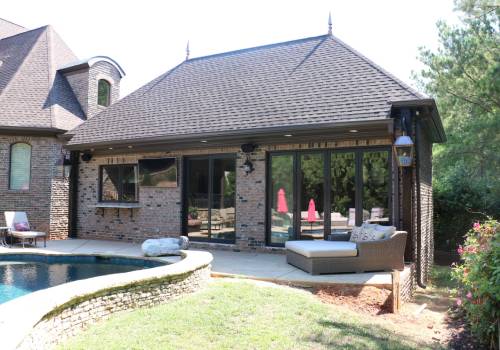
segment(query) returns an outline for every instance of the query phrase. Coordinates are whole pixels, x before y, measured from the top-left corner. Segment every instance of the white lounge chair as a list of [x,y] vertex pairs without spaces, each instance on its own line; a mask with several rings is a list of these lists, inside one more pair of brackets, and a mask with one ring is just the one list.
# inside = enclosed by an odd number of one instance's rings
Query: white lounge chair
[[46,233],[28,230],[29,231],[22,231],[16,230],[16,224],[23,223],[27,223],[29,229],[30,227],[27,216],[25,212],[16,212],[10,211],[4,213],[7,227],[9,227],[8,231],[8,235],[20,239],[24,248],[25,244],[25,240],[33,240],[36,247],[36,242],[37,238],[42,237],[44,238],[44,247],[46,247]]

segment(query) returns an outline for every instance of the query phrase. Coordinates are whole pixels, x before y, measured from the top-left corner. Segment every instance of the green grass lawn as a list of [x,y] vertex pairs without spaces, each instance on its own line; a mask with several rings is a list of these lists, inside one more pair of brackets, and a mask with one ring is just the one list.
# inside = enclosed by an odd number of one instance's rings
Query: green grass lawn
[[63,345],[58,349],[273,349],[435,349],[435,344],[418,342],[392,329],[384,328],[381,324],[341,307],[323,303],[308,292],[285,287],[241,281],[216,280],[204,290],[161,306],[116,314],[111,319],[98,323]]

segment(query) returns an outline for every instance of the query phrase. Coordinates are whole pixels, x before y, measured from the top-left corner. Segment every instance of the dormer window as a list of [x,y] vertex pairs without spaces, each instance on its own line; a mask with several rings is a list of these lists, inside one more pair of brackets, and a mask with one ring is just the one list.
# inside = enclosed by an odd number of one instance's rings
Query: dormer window
[[111,85],[108,81],[104,79],[100,79],[98,82],[98,96],[97,101],[98,105],[106,107],[110,105],[111,97]]

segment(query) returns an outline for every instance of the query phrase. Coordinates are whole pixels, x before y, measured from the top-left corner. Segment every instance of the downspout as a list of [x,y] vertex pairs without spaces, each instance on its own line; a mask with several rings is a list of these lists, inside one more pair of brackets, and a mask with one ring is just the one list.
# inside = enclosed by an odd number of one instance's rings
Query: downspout
[[420,156],[419,147],[421,127],[419,119],[416,119],[415,142],[415,160],[416,182],[416,186],[417,218],[417,281],[418,286],[424,289],[426,288],[426,284],[424,283],[422,278],[421,257],[422,242],[421,229],[421,197],[420,174]]
[[78,202],[77,198],[78,194],[79,170],[79,166],[80,152],[76,151],[72,151],[70,157],[72,165],[71,168],[69,188],[69,220],[68,234],[70,238],[77,238],[77,206]]

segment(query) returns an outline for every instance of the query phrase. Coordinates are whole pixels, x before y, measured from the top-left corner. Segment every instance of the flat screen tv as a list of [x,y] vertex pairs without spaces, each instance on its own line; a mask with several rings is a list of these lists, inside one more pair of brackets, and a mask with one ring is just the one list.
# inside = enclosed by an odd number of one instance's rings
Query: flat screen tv
[[177,187],[177,163],[176,158],[172,157],[167,158],[145,159],[139,160],[139,182],[141,186],[160,187]]

